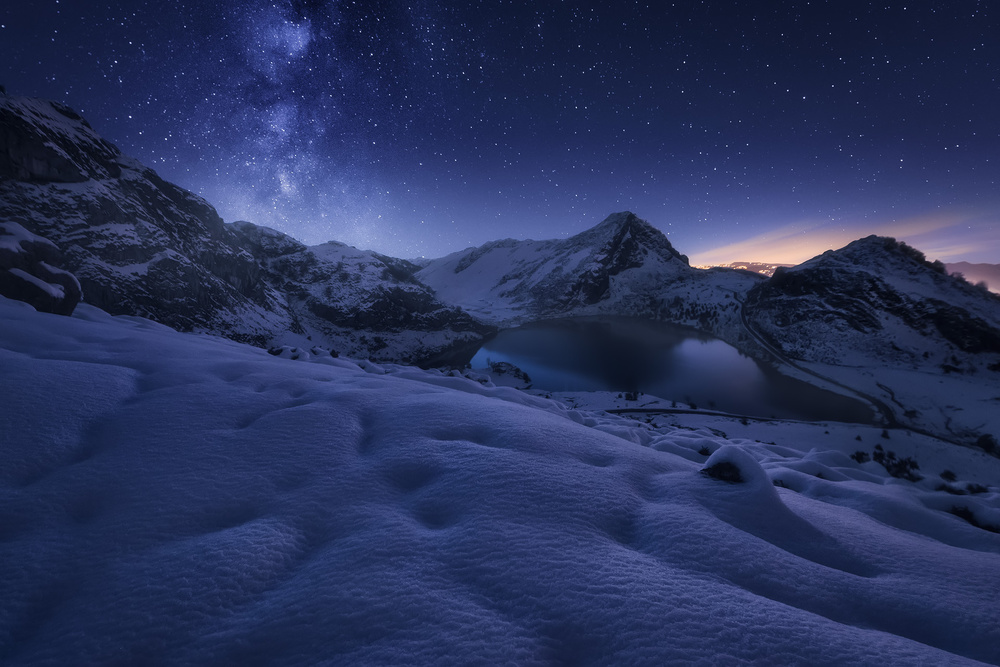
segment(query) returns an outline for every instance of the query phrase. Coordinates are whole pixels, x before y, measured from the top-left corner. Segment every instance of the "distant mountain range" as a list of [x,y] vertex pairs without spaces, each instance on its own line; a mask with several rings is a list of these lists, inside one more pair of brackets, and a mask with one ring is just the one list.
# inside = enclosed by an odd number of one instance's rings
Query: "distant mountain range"
[[790,267],[794,265],[790,264],[771,263],[761,262],[754,262],[740,261],[731,263],[709,266],[698,267],[701,268],[712,268],[715,266],[732,269],[750,271],[770,277],[778,267]]
[[974,283],[985,283],[990,290],[994,292],[1000,293],[1000,264],[959,262],[945,265],[950,273],[959,273],[968,281]]
[[[0,223],[13,223],[61,248],[63,267],[79,278],[84,300],[111,313],[144,316],[181,330],[211,333],[262,346],[317,346],[360,358],[429,364],[465,348],[472,350],[498,329],[542,319],[591,315],[643,317],[690,326],[723,339],[750,356],[787,364],[788,372],[820,375],[847,391],[862,392],[891,419],[968,441],[987,429],[1000,432],[1000,417],[987,424],[962,417],[963,405],[1000,398],[1000,298],[926,260],[920,252],[888,238],[868,237],[794,267],[741,263],[735,268],[695,269],[658,229],[629,212],[615,213],[596,226],[566,240],[536,241],[502,240],[418,264],[333,242],[309,247],[280,232],[246,222],[225,224],[208,202],[164,180],[96,134],[86,121],[64,105],[41,100],[0,95]],[[950,407],[925,398],[921,382],[948,383],[955,404]],[[968,266],[956,269],[975,283],[981,275]]]

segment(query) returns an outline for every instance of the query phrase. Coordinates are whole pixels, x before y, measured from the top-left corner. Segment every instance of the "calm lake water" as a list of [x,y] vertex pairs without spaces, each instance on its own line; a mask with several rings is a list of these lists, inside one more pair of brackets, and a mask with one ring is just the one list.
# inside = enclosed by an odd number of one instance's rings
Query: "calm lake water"
[[541,322],[503,331],[482,346],[472,359],[473,368],[485,368],[489,362],[508,361],[528,373],[535,388],[553,391],[638,391],[708,409],[751,416],[872,423],[872,412],[864,403],[788,377],[743,355],[727,343],[681,327],[651,321],[625,318],[580,318]]

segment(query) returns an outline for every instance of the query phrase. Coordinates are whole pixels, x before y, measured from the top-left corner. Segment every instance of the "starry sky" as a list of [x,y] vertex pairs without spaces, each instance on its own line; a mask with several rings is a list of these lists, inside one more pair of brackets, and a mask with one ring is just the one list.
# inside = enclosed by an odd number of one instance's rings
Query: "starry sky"
[[696,265],[737,260],[795,262],[871,233],[895,236],[944,261],[1000,262],[1000,11],[985,0],[737,2],[588,2],[493,0],[442,2],[423,0],[118,0],[33,0],[0,7],[0,81],[9,93],[57,99],[80,111],[102,135],[170,180],[207,198],[227,221],[247,220],[279,229],[308,243],[336,240],[400,257],[433,257],[498,238],[560,238],[582,231],[616,211],[631,210],[661,229]]

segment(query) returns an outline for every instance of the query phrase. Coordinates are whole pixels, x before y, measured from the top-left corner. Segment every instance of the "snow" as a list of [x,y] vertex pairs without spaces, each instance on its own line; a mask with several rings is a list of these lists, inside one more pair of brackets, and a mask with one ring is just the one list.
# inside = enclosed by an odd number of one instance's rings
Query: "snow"
[[32,284],[53,298],[60,299],[64,298],[65,294],[63,287],[60,285],[48,283],[18,268],[10,268],[9,272],[17,276],[23,280]]
[[11,221],[2,221],[0,224],[0,249],[9,251],[16,254],[24,252],[22,244],[26,243],[31,244],[41,244],[55,248],[55,244],[47,239],[32,233],[19,224]]
[[[83,304],[72,319],[37,313],[27,305],[0,299],[0,457],[0,658],[5,664],[212,663],[318,664],[507,664],[593,663],[965,664],[1000,661],[995,593],[1000,587],[1000,537],[945,511],[958,502],[983,520],[997,516],[1000,461],[923,436],[894,431],[888,441],[866,426],[728,420],[693,414],[655,414],[649,424],[596,409],[608,396],[584,394],[582,408],[458,374],[306,354],[294,360],[211,336],[179,333],[140,318],[112,317]],[[877,442],[947,465],[964,483],[974,471],[989,488],[984,494],[957,496],[886,475],[878,464],[853,462],[842,452]],[[727,483],[701,472],[719,461],[737,466],[745,482]]]

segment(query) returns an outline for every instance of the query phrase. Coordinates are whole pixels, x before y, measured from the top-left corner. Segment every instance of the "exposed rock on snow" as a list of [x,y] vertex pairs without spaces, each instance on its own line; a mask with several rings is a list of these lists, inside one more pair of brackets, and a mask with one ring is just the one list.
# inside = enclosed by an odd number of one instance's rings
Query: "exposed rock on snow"
[[[0,120],[8,147],[4,170],[11,178],[0,180],[0,216],[55,242],[65,253],[65,266],[79,278],[87,301],[110,312],[146,316],[179,329],[217,332],[262,345],[275,331],[291,328],[291,318],[282,312],[280,297],[258,280],[259,266],[251,255],[235,246],[215,210],[204,200],[160,179],[153,171],[122,155],[117,148],[100,137],[82,117],[57,103],[13,96],[0,97]],[[36,156],[38,145],[56,157],[48,162]]]
[[[930,265],[919,252],[890,238],[871,236],[854,242],[839,251],[830,251],[796,267],[778,270],[770,280],[754,288],[747,298],[751,321],[791,354],[802,359],[836,361],[837,351],[847,336],[851,350],[860,348],[873,358],[910,361],[928,348],[924,341],[914,346],[914,333],[923,338],[933,338],[936,347],[967,353],[1000,353],[1000,299],[944,272],[943,266]],[[815,340],[818,324],[842,338],[839,343]]]
[[82,297],[80,283],[72,274],[58,267],[62,262],[62,256],[55,244],[46,239],[31,233],[16,223],[0,221],[0,295],[31,304],[36,310],[55,314],[70,315]]

